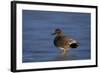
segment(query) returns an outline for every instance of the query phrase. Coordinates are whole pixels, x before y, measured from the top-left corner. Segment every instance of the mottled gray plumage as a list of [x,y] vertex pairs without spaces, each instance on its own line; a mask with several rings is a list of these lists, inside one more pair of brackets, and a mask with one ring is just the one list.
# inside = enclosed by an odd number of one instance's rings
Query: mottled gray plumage
[[65,54],[69,49],[70,48],[77,48],[79,45],[77,42],[70,37],[69,36],[65,36],[62,30],[58,28],[57,28],[53,34],[54,35],[55,35],[54,41],[54,45],[58,48],[59,48],[64,51],[62,52]]

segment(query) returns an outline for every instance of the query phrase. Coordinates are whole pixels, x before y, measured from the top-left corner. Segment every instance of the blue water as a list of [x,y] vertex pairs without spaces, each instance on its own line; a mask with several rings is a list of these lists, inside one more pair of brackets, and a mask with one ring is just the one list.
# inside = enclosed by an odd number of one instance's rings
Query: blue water
[[[84,13],[60,12],[42,11],[27,10],[23,10],[23,43],[22,41],[23,46],[23,50],[22,59],[24,63],[31,62],[39,62],[52,61],[56,61],[73,60],[79,60],[90,59],[91,57],[90,53],[91,55],[90,38],[90,26],[91,22],[90,20],[91,18],[89,13]],[[77,48],[70,49],[67,56],[66,55],[62,56],[60,53],[60,50],[54,46],[53,42],[54,38],[55,37],[51,35],[54,31],[57,28],[61,28],[64,32],[67,35],[72,37],[80,43],[80,46]]]

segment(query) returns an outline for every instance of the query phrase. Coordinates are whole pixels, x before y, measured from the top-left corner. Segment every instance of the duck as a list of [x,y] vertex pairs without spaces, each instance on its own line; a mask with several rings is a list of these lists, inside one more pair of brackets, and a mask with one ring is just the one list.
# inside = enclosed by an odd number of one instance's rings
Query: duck
[[61,54],[64,55],[66,55],[68,52],[70,48],[78,48],[79,46],[79,42],[78,42],[72,38],[68,36],[65,35],[63,31],[59,28],[56,28],[58,29],[54,29],[56,30],[51,34],[55,36],[54,39],[53,44],[54,42],[54,46],[55,46],[61,50]]

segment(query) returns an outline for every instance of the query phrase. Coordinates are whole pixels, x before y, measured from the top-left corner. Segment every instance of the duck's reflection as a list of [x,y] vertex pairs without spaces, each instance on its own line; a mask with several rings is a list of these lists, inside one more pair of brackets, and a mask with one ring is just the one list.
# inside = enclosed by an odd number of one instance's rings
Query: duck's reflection
[[59,61],[70,60],[77,60],[78,56],[77,58],[77,55],[71,55],[67,53],[62,54],[64,53],[59,53],[59,55],[58,53],[54,59],[55,61]]
[[67,53],[63,53],[60,51],[55,52],[53,51],[31,51],[32,55],[31,53],[26,59],[25,57],[23,62],[25,63],[26,62],[41,62],[54,61],[63,61],[72,60],[76,60],[79,58],[77,56],[73,54],[69,51],[65,52]]

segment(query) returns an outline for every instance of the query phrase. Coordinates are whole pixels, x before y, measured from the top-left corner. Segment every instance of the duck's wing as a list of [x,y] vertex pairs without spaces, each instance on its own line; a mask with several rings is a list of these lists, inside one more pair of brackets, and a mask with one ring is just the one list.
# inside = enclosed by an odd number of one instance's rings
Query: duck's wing
[[64,47],[62,48],[67,47],[68,47],[71,40],[72,39],[66,36],[58,36],[60,37],[56,37],[54,41],[55,46],[60,47]]
[[70,44],[73,40],[71,37],[67,36],[62,36],[62,41],[63,41],[65,45],[70,45]]

